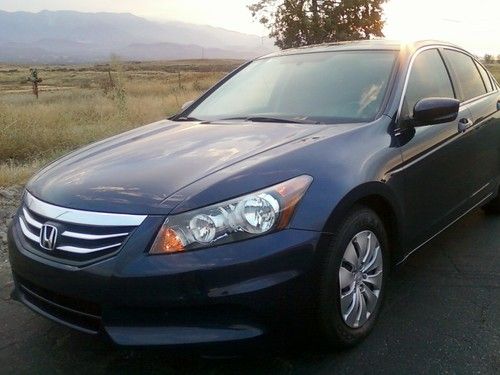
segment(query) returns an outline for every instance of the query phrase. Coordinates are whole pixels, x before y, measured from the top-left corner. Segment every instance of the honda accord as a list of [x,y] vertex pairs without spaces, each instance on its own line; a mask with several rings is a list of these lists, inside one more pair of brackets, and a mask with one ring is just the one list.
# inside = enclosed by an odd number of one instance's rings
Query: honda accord
[[439,233],[478,206],[496,213],[500,212],[500,88],[498,82],[474,56],[455,45],[431,41],[403,44],[387,41],[358,41],[286,50],[243,64],[175,116],[90,145],[59,159],[38,173],[27,185],[21,206],[9,228],[9,251],[15,285],[13,296],[40,315],[90,334],[103,333],[117,344],[148,346],[253,341],[282,328],[310,327],[331,346],[352,346],[368,335],[380,313],[391,265],[397,265]]

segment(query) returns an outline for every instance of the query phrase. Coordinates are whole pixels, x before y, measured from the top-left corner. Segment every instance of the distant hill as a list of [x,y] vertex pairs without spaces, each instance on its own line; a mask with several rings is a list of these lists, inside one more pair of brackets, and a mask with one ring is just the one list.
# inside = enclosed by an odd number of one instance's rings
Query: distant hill
[[92,62],[108,60],[111,54],[116,54],[124,59],[147,60],[204,58],[228,58],[247,59],[272,52],[275,48],[270,39],[209,26],[175,22],[155,22],[127,13],[85,13],[70,11],[42,11],[38,13],[0,11],[0,62],[35,63],[67,63]]

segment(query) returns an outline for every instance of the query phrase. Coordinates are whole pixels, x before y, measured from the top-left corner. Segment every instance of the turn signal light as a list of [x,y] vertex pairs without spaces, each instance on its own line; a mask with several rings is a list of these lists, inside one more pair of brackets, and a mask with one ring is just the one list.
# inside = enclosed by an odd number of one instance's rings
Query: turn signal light
[[185,251],[185,246],[181,236],[173,229],[168,227],[162,226],[154,243],[150,252],[152,254],[169,254],[181,252]]

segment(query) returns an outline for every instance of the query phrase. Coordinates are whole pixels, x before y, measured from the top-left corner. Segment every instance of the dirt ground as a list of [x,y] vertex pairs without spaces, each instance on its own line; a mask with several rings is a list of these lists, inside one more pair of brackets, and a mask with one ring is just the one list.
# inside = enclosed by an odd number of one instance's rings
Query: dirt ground
[[387,293],[387,299],[375,329],[366,341],[351,350],[339,352],[322,352],[304,342],[298,343],[293,350],[268,354],[255,347],[243,358],[213,360],[185,353],[182,349],[174,352],[161,349],[135,349],[115,347],[103,339],[74,332],[40,317],[19,303],[10,299],[12,284],[3,235],[9,217],[14,211],[20,198],[21,188],[0,189],[0,373],[75,374],[112,374],[116,373],[161,374],[291,374],[373,373],[396,374],[415,373],[500,374],[500,216],[487,216],[478,209],[429,243],[403,265],[393,271]]

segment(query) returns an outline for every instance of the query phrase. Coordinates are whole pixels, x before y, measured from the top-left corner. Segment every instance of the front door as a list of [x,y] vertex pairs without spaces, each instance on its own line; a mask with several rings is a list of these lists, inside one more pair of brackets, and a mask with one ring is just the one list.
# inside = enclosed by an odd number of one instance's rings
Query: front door
[[404,202],[406,233],[408,233],[407,244],[411,246],[417,246],[441,229],[456,217],[471,194],[470,171],[475,165],[475,160],[472,154],[472,134],[466,130],[472,123],[472,115],[468,105],[461,105],[457,119],[447,123],[417,127],[408,126],[411,121],[414,105],[423,98],[434,97],[457,98],[456,92],[440,51],[436,49],[426,49],[417,55],[412,65],[399,119],[399,127],[403,130],[399,136],[404,163],[400,170],[405,184]]

